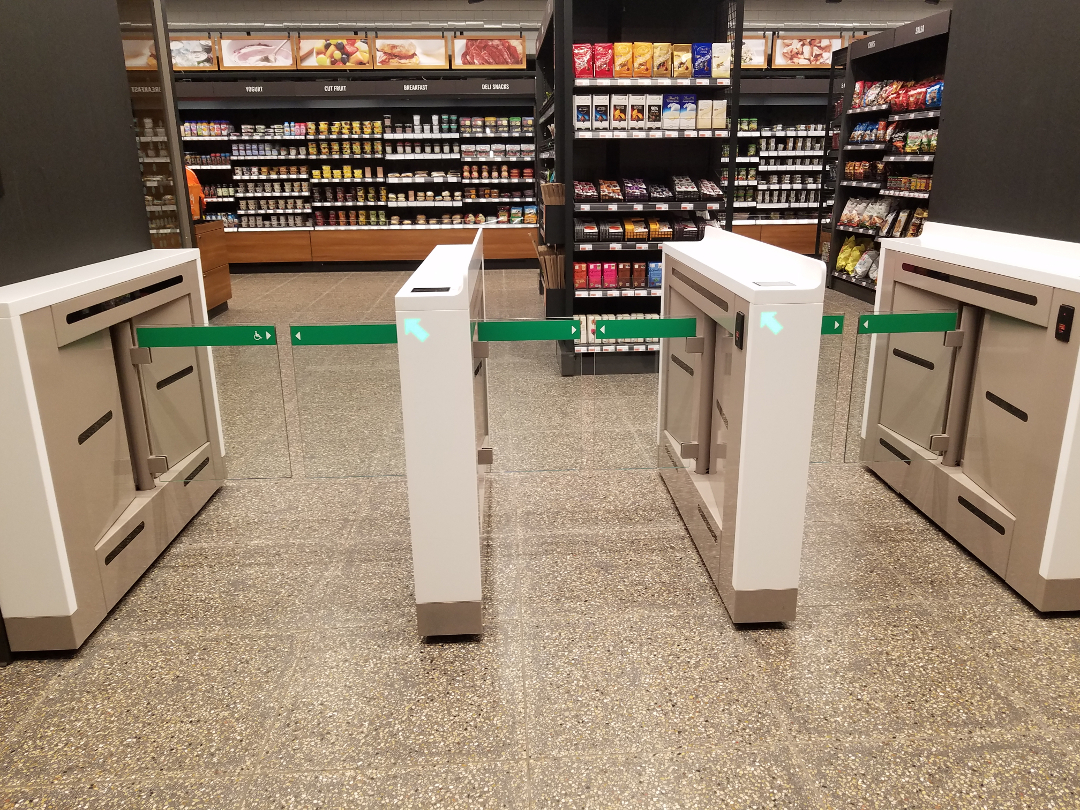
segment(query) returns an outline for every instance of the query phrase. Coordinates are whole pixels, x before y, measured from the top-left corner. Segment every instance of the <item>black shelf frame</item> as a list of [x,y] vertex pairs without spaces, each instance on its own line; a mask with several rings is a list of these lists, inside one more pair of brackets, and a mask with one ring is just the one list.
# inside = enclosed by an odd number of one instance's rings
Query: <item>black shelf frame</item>
[[[934,75],[944,75],[951,12],[945,11],[853,42],[848,48],[834,53],[830,81],[835,85],[836,95],[830,98],[830,114],[839,101],[842,115],[831,122],[830,127],[839,134],[839,150],[836,154],[835,189],[827,278],[829,287],[870,303],[876,300],[876,286],[860,280],[854,280],[835,270],[837,255],[844,240],[854,233],[878,241],[878,236],[864,230],[839,226],[840,216],[851,195],[880,194],[886,182],[874,183],[867,181],[844,181],[842,164],[846,159],[844,152],[855,124],[872,115],[894,120],[940,119],[940,110],[898,115],[890,113],[889,105],[851,109],[856,81],[919,80]],[[913,161],[887,161],[892,164],[932,167],[936,161],[933,156],[918,156]],[[928,206],[929,198],[913,198],[920,207]]]

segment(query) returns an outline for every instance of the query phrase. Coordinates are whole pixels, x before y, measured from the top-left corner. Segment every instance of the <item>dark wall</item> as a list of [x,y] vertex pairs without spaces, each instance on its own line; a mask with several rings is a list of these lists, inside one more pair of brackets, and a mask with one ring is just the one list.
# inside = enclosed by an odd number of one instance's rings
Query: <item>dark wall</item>
[[[45,275],[151,248],[115,0],[48,0],[44,2],[3,2],[0,18],[0,285]],[[66,50],[56,37],[80,43],[76,53]]]
[[1080,66],[1072,49],[1080,24],[1080,2],[1074,0],[957,0],[952,13],[942,118],[934,179],[931,217],[933,221],[1080,242],[1080,151],[1077,147],[1080,117],[1077,92],[1080,87]]

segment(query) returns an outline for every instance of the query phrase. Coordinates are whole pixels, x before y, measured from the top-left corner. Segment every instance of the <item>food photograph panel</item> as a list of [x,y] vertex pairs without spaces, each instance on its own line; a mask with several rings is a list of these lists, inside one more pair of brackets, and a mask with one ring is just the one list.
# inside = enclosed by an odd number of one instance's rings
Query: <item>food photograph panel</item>
[[170,46],[172,66],[174,70],[180,71],[199,70],[217,70],[217,60],[215,44],[212,36],[185,36],[180,36],[170,36]]
[[827,68],[831,66],[832,53],[844,47],[843,36],[827,37],[808,35],[804,36],[775,36],[773,44],[772,67],[777,69],[786,68]]
[[293,41],[291,35],[276,34],[262,37],[252,36],[222,36],[219,41],[220,66],[224,70],[251,70],[292,68],[294,64]]
[[759,37],[744,37],[742,53],[742,69],[763,69],[767,67],[767,40],[765,36]]
[[482,69],[495,68],[524,69],[526,65],[526,50],[524,38],[501,37],[496,35],[489,36],[462,36],[453,38],[454,69]]
[[445,37],[420,37],[400,38],[375,37],[374,42],[374,65],[376,69],[398,69],[449,68],[449,57]]
[[297,39],[297,66],[301,69],[369,69],[373,67],[369,39],[365,37],[341,37],[338,33],[312,37],[306,36]]
[[126,70],[156,70],[158,66],[155,44],[151,35],[123,35],[122,42],[125,61]]

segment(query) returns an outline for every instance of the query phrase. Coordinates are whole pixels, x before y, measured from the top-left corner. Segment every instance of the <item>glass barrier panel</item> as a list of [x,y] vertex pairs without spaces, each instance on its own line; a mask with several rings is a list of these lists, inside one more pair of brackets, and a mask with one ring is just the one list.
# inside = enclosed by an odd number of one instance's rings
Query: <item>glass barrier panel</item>
[[950,343],[949,334],[956,329],[957,311],[886,312],[868,313],[859,316],[853,363],[852,381],[846,437],[845,462],[897,462],[906,464],[914,453],[929,457],[942,453],[956,349]]
[[216,400],[224,449],[226,480],[287,478],[292,476],[276,328],[270,325],[190,326],[191,324],[136,323],[136,345],[147,351],[137,366],[151,455],[165,458],[170,466],[202,446],[217,430],[212,404]]
[[406,473],[396,323],[391,320],[382,323],[294,324],[289,327],[302,459],[306,476],[312,478],[403,477]]

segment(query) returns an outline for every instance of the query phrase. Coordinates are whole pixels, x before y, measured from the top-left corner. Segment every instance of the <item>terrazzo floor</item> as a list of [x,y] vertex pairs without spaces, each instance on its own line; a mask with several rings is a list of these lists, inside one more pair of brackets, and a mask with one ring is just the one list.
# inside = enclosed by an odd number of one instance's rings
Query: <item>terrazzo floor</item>
[[[386,346],[215,351],[231,479],[76,654],[19,660],[0,672],[0,808],[846,808],[1064,808],[1080,806],[1080,616],[1039,617],[989,571],[850,459],[848,397],[864,383],[850,317],[848,333],[823,344],[798,617],[790,626],[733,628],[654,468],[656,375],[560,378],[550,344],[495,344],[490,362],[492,439],[496,455],[484,539],[485,635],[452,643],[424,643],[415,636],[396,361]],[[215,322],[292,324],[389,321],[404,273],[326,273],[235,275],[232,308]],[[488,271],[489,317],[540,315],[535,270]],[[827,311],[857,314],[864,305],[829,292]]]

